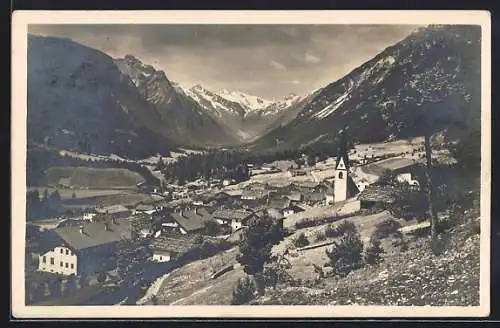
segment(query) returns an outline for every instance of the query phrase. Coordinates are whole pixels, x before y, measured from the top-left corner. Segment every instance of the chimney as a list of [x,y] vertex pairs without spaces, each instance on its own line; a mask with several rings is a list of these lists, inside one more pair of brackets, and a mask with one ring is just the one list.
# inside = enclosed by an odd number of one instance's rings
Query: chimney
[[84,233],[84,227],[82,224],[79,228],[79,231],[82,236]]

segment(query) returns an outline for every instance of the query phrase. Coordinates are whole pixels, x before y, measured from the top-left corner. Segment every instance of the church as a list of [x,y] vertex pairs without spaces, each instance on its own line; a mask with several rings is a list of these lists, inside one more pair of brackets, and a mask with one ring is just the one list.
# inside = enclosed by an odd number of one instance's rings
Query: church
[[327,204],[336,203],[344,201],[355,196],[360,192],[358,188],[350,175],[350,165],[348,156],[347,145],[344,134],[342,135],[342,141],[337,154],[335,169],[335,173],[333,195],[327,195]]

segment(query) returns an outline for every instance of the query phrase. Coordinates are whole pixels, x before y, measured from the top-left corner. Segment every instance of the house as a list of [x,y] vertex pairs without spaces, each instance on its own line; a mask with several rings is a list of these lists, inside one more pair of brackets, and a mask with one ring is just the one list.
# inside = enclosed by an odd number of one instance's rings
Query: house
[[236,182],[235,181],[234,179],[224,179],[222,184],[224,185],[222,186],[228,186]]
[[369,186],[369,183],[365,181],[360,181],[356,183],[356,186],[360,193],[361,192],[368,186]]
[[272,199],[267,202],[266,207],[266,208],[270,209],[271,208],[279,210],[285,209],[291,205],[291,201],[289,199],[285,198],[279,198],[277,199]]
[[90,210],[88,211],[84,211],[82,215],[82,219],[85,220],[89,221],[93,221],[94,217],[98,214],[94,211]]
[[131,239],[133,236],[131,226],[129,220],[121,220],[111,219],[77,225],[70,225],[57,228],[49,231],[45,236],[43,243],[44,249],[40,251],[38,270],[65,275],[93,275],[101,271],[101,266],[105,260],[115,255],[118,242],[123,239]]
[[234,210],[220,209],[212,213],[213,218],[221,225],[230,225],[233,232],[239,229],[243,226],[245,226],[248,220],[256,215],[254,211],[250,210]]
[[173,261],[195,249],[200,245],[200,236],[192,235],[162,235],[155,239],[151,242],[150,247],[153,252],[153,261],[162,263],[167,262]]
[[377,205],[378,204],[392,204],[396,199],[397,194],[394,188],[387,186],[369,186],[362,192],[357,196],[358,200],[360,200],[361,208],[367,209]]
[[304,210],[303,208],[299,206],[294,204],[290,204],[290,205],[283,209],[282,210],[281,212],[282,214],[285,218],[291,215],[296,213],[303,212]]
[[162,221],[161,225],[163,231],[170,232],[179,232],[182,234],[189,234],[198,233],[202,232],[205,228],[205,224],[209,221],[214,219],[213,217],[206,209],[198,207],[193,208],[195,209],[184,208],[186,209],[178,208],[173,213],[168,213],[166,217]]
[[243,193],[241,189],[235,189],[231,190],[227,189],[223,191],[228,195],[228,196],[236,198],[241,198],[242,194]]
[[122,205],[114,205],[110,206],[101,208],[97,208],[95,209],[96,213],[101,214],[106,214],[111,216],[115,218],[124,218],[128,217],[132,215],[132,211],[126,207]]
[[57,186],[63,188],[71,188],[71,177],[61,177],[58,182]]
[[156,212],[157,209],[156,208],[153,204],[147,204],[139,203],[135,208],[133,212],[133,214],[143,213],[146,214],[151,215]]
[[298,202],[302,201],[303,198],[301,193],[299,192],[294,192],[290,194],[285,196],[287,198],[292,201]]
[[245,190],[242,192],[241,199],[246,200],[253,200],[262,199],[267,196],[270,193],[264,190]]
[[400,183],[407,183],[409,186],[417,189],[420,188],[420,185],[418,180],[414,179],[412,179],[412,174],[410,173],[401,173],[396,176],[396,181],[398,181]]
[[287,175],[290,177],[302,176],[306,176],[307,175],[307,171],[299,169],[290,169],[287,171]]
[[304,201],[310,204],[314,204],[319,203],[323,201],[325,196],[323,192],[319,192],[311,191],[309,192],[305,192],[303,195]]

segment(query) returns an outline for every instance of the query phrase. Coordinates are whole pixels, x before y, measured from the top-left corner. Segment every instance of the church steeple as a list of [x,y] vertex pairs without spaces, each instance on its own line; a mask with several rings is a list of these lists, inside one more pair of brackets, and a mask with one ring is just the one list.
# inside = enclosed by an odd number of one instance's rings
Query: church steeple
[[346,134],[344,129],[341,134],[341,138],[339,147],[336,160],[336,170],[349,170],[349,162],[347,144],[347,139]]

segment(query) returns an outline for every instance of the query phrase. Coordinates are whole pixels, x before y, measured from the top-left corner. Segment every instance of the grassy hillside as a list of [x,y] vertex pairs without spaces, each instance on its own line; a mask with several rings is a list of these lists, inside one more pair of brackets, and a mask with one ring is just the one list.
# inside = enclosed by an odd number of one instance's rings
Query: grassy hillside
[[380,305],[421,306],[425,305],[444,306],[479,306],[479,231],[478,227],[479,219],[475,219],[463,224],[450,231],[451,239],[446,251],[438,256],[432,254],[429,249],[427,238],[417,239],[410,243],[409,250],[404,252],[390,252],[379,266],[368,266],[352,272],[345,278],[337,279],[330,277],[316,282],[312,281],[314,273],[310,274],[311,280],[306,281],[300,286],[281,286],[277,289],[267,291],[265,296],[255,300],[252,304],[267,305]]

